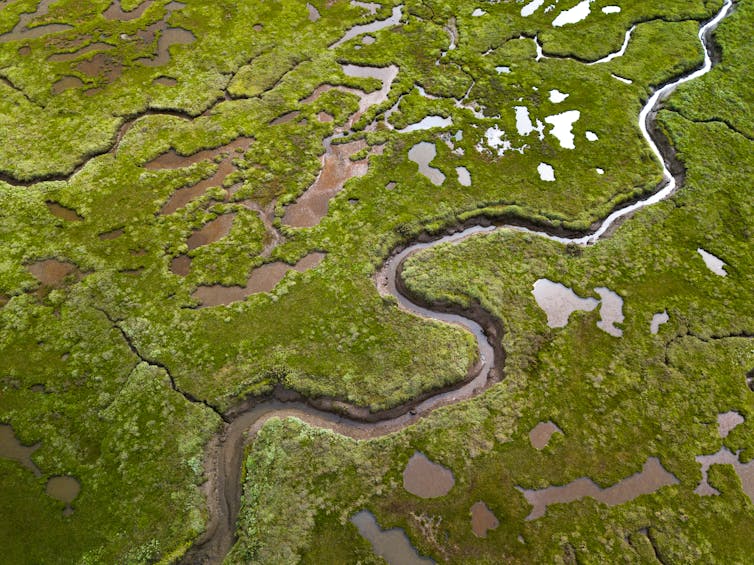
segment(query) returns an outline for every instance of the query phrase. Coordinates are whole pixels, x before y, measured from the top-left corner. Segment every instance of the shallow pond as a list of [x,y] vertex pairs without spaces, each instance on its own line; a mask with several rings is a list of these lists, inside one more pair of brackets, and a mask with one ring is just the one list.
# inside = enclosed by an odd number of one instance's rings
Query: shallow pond
[[446,118],[438,115],[431,115],[424,118],[418,122],[410,125],[398,131],[401,133],[406,133],[414,131],[420,131],[435,128],[444,128],[452,126],[453,122],[451,117]]
[[579,297],[574,291],[562,284],[545,279],[539,279],[534,284],[532,293],[537,303],[546,313],[548,326],[552,328],[558,328],[567,326],[570,315],[577,310],[586,311],[593,311],[600,302],[592,297],[584,298]]
[[472,530],[475,536],[482,538],[486,537],[489,530],[496,529],[499,525],[499,521],[483,501],[479,501],[472,506],[470,511],[471,515],[471,520]]
[[35,476],[40,477],[41,473],[39,469],[31,459],[32,454],[40,447],[39,443],[29,446],[25,446],[17,439],[11,426],[6,424],[0,424],[0,457],[18,462],[36,475]]
[[575,145],[574,141],[575,137],[572,130],[574,124],[580,117],[580,111],[576,110],[571,110],[562,113],[549,116],[545,118],[545,122],[552,125],[550,134],[557,138],[562,148],[575,149]]
[[402,529],[396,528],[388,530],[382,530],[373,514],[367,510],[363,510],[353,516],[350,520],[357,528],[360,534],[372,544],[375,554],[381,557],[390,565],[426,565],[435,561],[419,555]]
[[71,504],[78,495],[80,491],[80,484],[75,478],[68,476],[56,476],[49,479],[46,486],[46,494],[51,497],[64,502],[66,506],[63,512],[63,516],[69,516],[74,513]]
[[697,251],[701,256],[704,262],[708,269],[717,275],[723,277],[727,276],[727,272],[725,270],[725,264],[722,260],[710,253],[701,248],[698,248]]
[[70,208],[65,207],[60,204],[56,202],[51,201],[47,201],[46,205],[51,214],[59,218],[63,219],[67,221],[82,221],[83,219],[76,211]]
[[429,166],[429,163],[436,157],[437,151],[435,144],[428,142],[420,142],[413,146],[408,153],[408,158],[419,166],[419,172],[427,178],[436,186],[442,185],[446,177],[439,169]]
[[308,17],[311,22],[315,22],[321,18],[320,14],[316,7],[311,4],[312,3],[307,3],[306,6],[308,13]]
[[404,489],[413,494],[422,498],[437,498],[445,495],[451,490],[455,483],[453,473],[445,467],[430,460],[422,453],[417,451],[413,454],[403,472],[403,483]]
[[532,0],[521,8],[521,13],[520,11],[522,17],[529,17],[544,4],[544,0]]
[[542,162],[538,165],[537,170],[541,180],[547,182],[554,182],[556,179],[554,169],[551,165]]
[[590,497],[609,506],[619,505],[634,499],[642,495],[654,493],[662,487],[677,484],[678,481],[674,475],[666,471],[658,459],[651,456],[645,463],[642,471],[629,477],[610,487],[602,489],[589,478],[581,478],[563,486],[553,486],[538,490],[531,490],[519,489],[533,508],[525,520],[534,520],[545,515],[547,507],[552,504],[572,502],[586,497]]
[[[359,35],[366,33],[373,33],[380,30],[397,25],[401,21],[403,5],[393,7],[391,16],[387,19],[374,21],[368,24],[357,25],[348,30],[341,38],[330,46],[331,49],[335,48],[349,40]],[[369,5],[360,4],[356,4],[369,9]]]
[[732,465],[741,482],[743,490],[753,504],[754,502],[754,460],[744,464],[740,462],[740,458],[738,453],[734,454],[727,447],[723,447],[716,454],[698,456],[694,459],[701,465],[702,480],[693,492],[701,496],[707,496],[720,495],[719,491],[710,485],[708,481],[708,473],[710,466],[717,464],[725,464]]
[[198,247],[213,243],[226,236],[230,232],[236,213],[231,213],[219,216],[205,225],[200,229],[196,231],[187,239],[187,244],[190,251]]
[[325,253],[313,252],[301,259],[293,266],[280,262],[269,263],[252,270],[245,287],[216,285],[208,286],[199,286],[192,295],[196,299],[201,303],[201,307],[208,307],[228,304],[242,300],[252,294],[271,291],[289,271],[294,270],[304,272],[317,266],[325,257]]
[[622,337],[623,331],[615,325],[620,324],[624,321],[623,309],[623,299],[616,293],[605,287],[598,287],[594,290],[600,295],[601,299],[600,314],[601,318],[597,323],[598,327],[607,333],[615,337]]
[[733,429],[745,422],[745,419],[737,411],[731,411],[722,413],[717,416],[718,434],[720,438],[726,438]]
[[583,0],[571,8],[561,11],[551,24],[555,27],[561,27],[565,25],[574,24],[583,20],[591,13],[590,5],[593,0]]
[[652,319],[650,323],[650,332],[654,335],[658,334],[660,326],[668,322],[669,318],[667,311],[662,311],[664,312],[654,314]]
[[343,73],[348,76],[358,78],[372,78],[378,80],[382,83],[382,87],[378,90],[369,93],[365,93],[351,89],[341,88],[341,90],[354,92],[360,96],[359,107],[359,111],[350,118],[348,125],[349,127],[369,108],[387,101],[389,93],[393,83],[399,72],[399,68],[395,65],[391,65],[384,67],[375,67],[347,64],[342,66]]
[[562,433],[562,430],[556,425],[550,421],[538,423],[529,433],[529,439],[532,447],[538,450],[544,449],[549,443],[552,437],[556,433]]
[[466,187],[471,186],[472,182],[471,175],[469,171],[466,167],[460,166],[455,168],[459,184]]
[[544,125],[541,121],[537,120],[535,127],[530,115],[529,110],[526,106],[515,106],[514,108],[516,120],[516,126],[518,134],[522,136],[527,136],[534,131],[538,132],[540,139],[543,139]]

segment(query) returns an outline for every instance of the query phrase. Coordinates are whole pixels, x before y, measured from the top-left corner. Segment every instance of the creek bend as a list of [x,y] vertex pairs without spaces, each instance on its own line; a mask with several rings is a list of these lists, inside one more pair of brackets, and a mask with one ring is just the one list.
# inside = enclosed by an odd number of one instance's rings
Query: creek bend
[[464,327],[475,335],[479,351],[477,363],[466,380],[455,387],[445,388],[390,410],[375,413],[332,399],[306,399],[297,393],[280,388],[269,398],[252,400],[234,410],[228,417],[229,423],[209,443],[205,463],[207,479],[202,488],[207,497],[210,520],[206,531],[183,557],[182,563],[220,563],[234,543],[235,525],[240,507],[242,490],[240,479],[244,449],[268,420],[275,417],[296,417],[310,425],[328,429],[355,439],[376,438],[402,429],[441,406],[452,404],[479,394],[501,377],[504,354],[502,348],[499,322],[478,306],[468,310],[446,305],[429,305],[407,294],[400,278],[401,267],[406,259],[416,252],[445,243],[455,244],[474,235],[504,229],[520,230],[566,244],[591,245],[607,235],[616,222],[638,210],[666,199],[682,184],[683,172],[674,158],[671,147],[655,131],[654,120],[660,104],[677,86],[706,74],[713,66],[711,33],[733,8],[733,0],[725,0],[719,12],[701,26],[698,35],[704,50],[704,61],[701,67],[666,84],[651,95],[640,112],[639,126],[643,135],[662,164],[664,179],[651,196],[615,210],[594,229],[586,233],[565,236],[553,229],[509,224],[493,225],[489,218],[477,218],[472,226],[457,226],[457,232],[439,237],[423,236],[425,240],[408,244],[389,257],[375,277],[378,291],[384,296],[392,296],[401,308],[415,315]]

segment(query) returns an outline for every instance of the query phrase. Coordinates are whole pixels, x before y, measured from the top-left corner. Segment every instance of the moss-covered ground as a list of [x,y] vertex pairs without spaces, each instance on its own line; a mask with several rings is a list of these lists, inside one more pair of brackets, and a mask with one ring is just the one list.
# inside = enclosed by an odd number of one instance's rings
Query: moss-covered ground
[[[309,396],[331,396],[375,410],[393,407],[438,387],[463,380],[476,355],[473,339],[460,329],[412,317],[378,294],[371,277],[393,248],[425,231],[438,232],[470,216],[503,216],[565,229],[585,229],[618,204],[654,189],[662,173],[635,120],[652,88],[701,63],[698,25],[721,8],[718,0],[623,1],[620,14],[602,14],[598,0],[584,23],[554,29],[552,11],[521,18],[521,2],[480,2],[487,15],[474,17],[475,4],[461,1],[406,1],[400,24],[329,49],[352,25],[388,17],[399,2],[385,1],[374,15],[345,1],[310,0],[322,17],[310,22],[305,2],[296,0],[226,2],[149,0],[142,14],[127,20],[107,19],[108,1],[55,0],[26,26],[68,24],[64,30],[37,36],[15,29],[38,2],[11,0],[0,4],[0,416],[26,445],[41,442],[33,457],[41,478],[0,454],[0,544],[9,563],[144,563],[176,560],[207,526],[202,492],[204,446],[222,424],[219,413],[280,384]],[[685,186],[672,200],[636,215],[594,248],[574,249],[520,233],[502,232],[417,256],[404,270],[408,288],[432,301],[479,302],[505,326],[506,379],[479,398],[441,411],[393,437],[359,443],[290,420],[269,422],[249,451],[240,538],[230,561],[339,563],[376,560],[347,517],[366,506],[385,528],[399,524],[423,553],[454,562],[644,560],[746,562],[754,513],[730,468],[714,468],[710,478],[722,496],[701,499],[692,493],[701,475],[693,456],[717,452],[716,414],[735,409],[748,420],[723,441],[745,459],[754,456],[746,372],[754,366],[752,308],[752,130],[746,81],[753,4],[742,0],[717,34],[723,57],[719,68],[673,95],[659,121],[688,170]],[[366,111],[348,134],[364,137],[373,150],[366,176],[349,181],[318,226],[299,230],[281,224],[285,208],[311,185],[319,171],[324,139],[346,124],[359,105],[356,94],[333,88],[309,103],[301,102],[323,84],[374,91],[380,82],[345,75],[346,63],[400,67],[387,101]],[[524,523],[529,508],[515,486],[538,488],[587,475],[604,486],[637,472],[648,456],[657,456],[681,483],[614,509],[589,500],[549,509],[545,518]],[[534,280],[545,277],[565,283],[584,296],[605,285],[625,298],[624,337],[615,339],[595,327],[598,312],[574,315],[566,329],[550,330],[530,293]],[[277,260],[293,264],[314,250],[327,254],[316,270],[289,273],[274,290],[222,307],[200,308],[192,294],[199,285],[243,285],[253,267]],[[174,191],[212,177],[218,166],[212,158],[183,168],[159,169],[144,166],[171,149],[184,156],[226,145],[240,136],[254,138],[223,182],[169,215],[160,212]],[[400,472],[415,448],[453,469],[457,483],[447,498],[424,502],[401,490]],[[577,109],[574,149],[565,149],[551,133],[518,135],[514,106],[526,106],[533,120]],[[436,143],[435,166],[448,177],[440,188],[421,175],[406,154],[419,140]],[[63,516],[64,504],[44,494],[46,480],[57,475],[73,475],[82,486],[70,516]],[[187,238],[219,214],[237,213],[229,235],[189,251]],[[468,508],[482,498],[502,522],[484,541],[471,534]],[[52,258],[75,265],[75,271],[57,284],[44,285],[29,272],[29,265]],[[528,446],[528,429],[549,418],[565,432],[540,453]],[[153,65],[167,28],[188,29],[195,41],[171,46],[166,64]],[[446,130],[396,132],[430,114],[453,118]],[[697,246],[725,260],[729,275],[723,279],[705,270]],[[488,128],[503,130],[514,149],[500,155],[484,141]],[[638,24],[625,55],[603,65],[585,65],[617,50],[631,25]],[[652,314],[667,309],[671,319],[655,337],[647,331]],[[170,271],[171,260],[187,253],[193,261],[185,278]],[[554,166],[557,182],[543,182],[536,172],[540,161]],[[76,211],[72,220],[51,214],[50,202]],[[456,166],[470,170],[472,186],[457,183]],[[290,111],[301,111],[293,122],[269,124]],[[563,103],[549,100],[553,88],[570,95]],[[139,1],[115,2],[124,10],[137,9]],[[442,518],[431,529],[418,516]],[[535,36],[547,56],[537,62]]]

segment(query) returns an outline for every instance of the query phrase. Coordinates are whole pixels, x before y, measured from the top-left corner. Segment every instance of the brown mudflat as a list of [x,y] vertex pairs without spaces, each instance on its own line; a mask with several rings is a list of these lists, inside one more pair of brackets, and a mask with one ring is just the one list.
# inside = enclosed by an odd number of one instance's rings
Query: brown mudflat
[[196,39],[193,33],[183,28],[167,28],[159,36],[156,56],[152,58],[141,58],[137,60],[141,64],[152,67],[163,66],[170,62],[170,48],[174,45],[187,45],[193,43]]
[[67,62],[73,60],[93,51],[105,51],[113,49],[113,45],[102,42],[93,42],[73,52],[61,53],[55,53],[47,59],[52,62]]
[[295,227],[311,227],[317,225],[327,213],[330,199],[342,189],[347,181],[353,178],[365,175],[368,170],[368,163],[366,159],[354,162],[350,160],[350,156],[366,147],[366,141],[358,140],[349,143],[329,146],[323,158],[323,167],[317,179],[297,201],[287,207],[282,223]]
[[236,215],[235,213],[230,213],[219,216],[205,225],[200,229],[194,232],[189,238],[187,242],[189,250],[215,242],[224,237],[229,233]]
[[153,4],[153,0],[145,0],[131,11],[123,11],[120,0],[114,0],[103,14],[104,18],[111,20],[128,21],[136,19],[142,16],[146,10],[148,8]]
[[52,287],[59,286],[66,277],[78,271],[74,264],[60,261],[55,259],[48,259],[33,263],[27,266],[28,271],[43,284]]
[[45,25],[35,26],[30,28],[29,26],[35,19],[48,14],[50,6],[57,0],[41,0],[37,6],[36,12],[30,13],[24,13],[20,14],[18,21],[14,28],[10,31],[4,34],[0,35],[0,42],[18,41],[38,38],[49,34],[56,33],[72,29],[72,26],[67,24],[53,23]]
[[114,82],[122,75],[123,69],[122,64],[111,56],[105,53],[97,53],[90,59],[82,61],[76,64],[76,69],[90,77],[104,77],[108,83]]
[[222,156],[222,160],[218,165],[216,172],[210,177],[190,186],[182,188],[174,192],[160,211],[164,215],[171,214],[183,207],[192,200],[203,194],[209,188],[215,186],[221,186],[226,177],[235,170],[233,160],[247,151],[253,140],[246,137],[240,137],[225,145],[214,149],[200,151],[192,155],[185,156],[178,154],[175,150],[171,150],[157,157],[143,166],[150,170],[184,168],[203,161],[210,160],[214,161],[218,156]]
[[98,236],[100,240],[112,240],[116,239],[120,237],[124,234],[124,230],[119,228],[111,231],[102,233]]
[[169,87],[176,86],[178,82],[176,79],[169,77],[165,76],[161,76],[154,79],[154,83]]
[[63,219],[67,221],[82,221],[83,219],[76,211],[70,208],[65,207],[60,204],[56,202],[51,201],[47,201],[46,205],[51,214],[59,218]]
[[186,255],[180,255],[171,260],[170,270],[175,274],[181,276],[186,276],[190,273],[191,263],[191,258]]
[[84,83],[77,77],[73,76],[65,76],[55,83],[52,87],[52,92],[56,95],[68,90],[81,87]]
[[274,126],[288,123],[296,119],[300,115],[300,111],[292,111],[278,117],[271,121],[270,125]]

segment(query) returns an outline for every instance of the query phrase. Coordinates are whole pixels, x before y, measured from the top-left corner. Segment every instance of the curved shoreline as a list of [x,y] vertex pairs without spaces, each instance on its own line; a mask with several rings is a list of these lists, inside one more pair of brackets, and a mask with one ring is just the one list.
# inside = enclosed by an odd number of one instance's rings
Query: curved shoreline
[[698,35],[704,51],[704,62],[702,66],[665,84],[650,96],[639,115],[639,128],[663,167],[663,179],[653,194],[615,210],[591,230],[577,233],[559,228],[534,228],[533,222],[502,223],[496,226],[490,217],[478,217],[455,225],[455,232],[440,236],[424,233],[413,243],[397,247],[374,277],[379,294],[395,298],[400,308],[415,315],[465,327],[474,335],[478,345],[479,359],[466,380],[443,389],[428,392],[422,397],[392,409],[374,413],[335,399],[306,399],[298,393],[278,387],[270,398],[254,399],[232,410],[230,423],[209,442],[205,462],[206,481],[202,488],[207,497],[210,519],[205,532],[181,559],[181,563],[219,563],[225,557],[235,541],[235,524],[241,505],[242,486],[240,480],[245,448],[268,419],[275,417],[296,417],[311,425],[324,428],[357,439],[380,437],[402,429],[438,408],[476,396],[501,378],[505,354],[500,343],[503,330],[501,323],[477,304],[465,309],[449,304],[431,304],[407,291],[400,275],[404,262],[412,253],[444,243],[456,243],[474,235],[504,229],[523,231],[563,243],[583,246],[593,244],[606,235],[622,220],[635,211],[666,199],[683,183],[684,172],[670,144],[654,126],[659,105],[677,86],[706,74],[716,61],[711,33],[733,8],[733,0],[725,0],[718,14],[701,26]]

